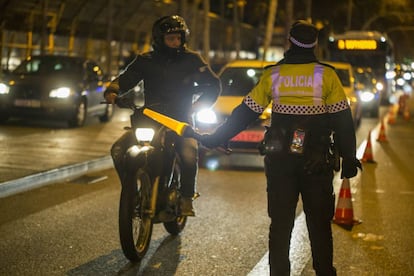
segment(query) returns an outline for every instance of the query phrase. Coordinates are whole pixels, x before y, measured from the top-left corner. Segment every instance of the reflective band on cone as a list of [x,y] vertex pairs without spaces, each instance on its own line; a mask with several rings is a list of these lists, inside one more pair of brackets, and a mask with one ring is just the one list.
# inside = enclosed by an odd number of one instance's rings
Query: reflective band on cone
[[344,178],[342,183],[337,205],[335,212],[335,216],[333,222],[339,225],[344,226],[352,226],[361,223],[361,221],[354,218],[353,208],[352,201],[352,195],[351,193],[349,179]]

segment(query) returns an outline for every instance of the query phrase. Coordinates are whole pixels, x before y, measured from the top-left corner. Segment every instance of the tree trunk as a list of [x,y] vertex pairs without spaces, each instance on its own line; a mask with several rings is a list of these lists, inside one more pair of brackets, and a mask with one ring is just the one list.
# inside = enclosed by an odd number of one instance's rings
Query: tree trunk
[[267,51],[271,43],[274,27],[274,23],[276,14],[277,6],[277,0],[269,0],[270,2],[268,17],[267,22],[266,30],[263,48],[263,55],[262,59],[266,61],[266,57]]
[[194,1],[191,8],[191,16],[190,33],[191,38],[188,44],[189,48],[196,50],[198,44],[197,33],[198,25],[197,27],[198,15],[198,6],[201,0],[194,0]]
[[239,12],[237,0],[233,0],[233,22],[234,38],[234,42],[236,54],[236,59],[239,59],[240,57],[241,44],[240,29],[240,14]]
[[210,21],[209,17],[210,9],[210,1],[208,0],[203,0],[204,20],[203,40],[203,54],[206,61],[209,62],[210,42]]

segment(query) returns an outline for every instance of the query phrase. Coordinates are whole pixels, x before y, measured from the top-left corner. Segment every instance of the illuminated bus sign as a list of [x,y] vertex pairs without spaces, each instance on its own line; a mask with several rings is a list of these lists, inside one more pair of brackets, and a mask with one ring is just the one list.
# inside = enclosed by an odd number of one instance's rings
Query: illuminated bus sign
[[346,39],[348,40],[339,39],[337,45],[338,49],[343,50],[376,50],[378,46],[377,45],[377,41],[375,40],[358,40]]

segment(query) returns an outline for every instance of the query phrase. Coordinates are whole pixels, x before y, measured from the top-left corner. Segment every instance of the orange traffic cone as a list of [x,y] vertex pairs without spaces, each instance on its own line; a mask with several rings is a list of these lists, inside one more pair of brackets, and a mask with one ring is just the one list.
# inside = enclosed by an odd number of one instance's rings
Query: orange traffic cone
[[403,115],[404,120],[408,121],[409,119],[410,121],[410,113],[408,105],[407,107],[406,105]]
[[371,131],[369,131],[367,141],[366,147],[362,158],[361,161],[363,162],[372,163],[376,163],[373,158],[372,148],[371,141]]
[[344,177],[341,187],[337,204],[333,221],[335,223],[342,226],[348,226],[352,227],[354,225],[361,223],[362,221],[354,218],[352,200],[352,196],[350,188],[350,184],[349,179],[345,178]]
[[385,132],[385,126],[383,120],[381,120],[381,124],[379,134],[377,140],[379,142],[387,142],[387,140]]
[[390,124],[394,124],[396,121],[394,108],[391,106],[389,110],[387,123]]

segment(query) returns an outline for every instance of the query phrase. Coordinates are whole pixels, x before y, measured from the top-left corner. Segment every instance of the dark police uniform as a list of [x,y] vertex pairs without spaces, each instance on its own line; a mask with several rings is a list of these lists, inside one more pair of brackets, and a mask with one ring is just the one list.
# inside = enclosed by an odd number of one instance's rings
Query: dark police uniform
[[314,26],[303,21],[298,21],[292,27],[290,34],[291,47],[285,54],[285,58],[275,65],[266,68],[259,82],[232,113],[226,122],[213,134],[204,136],[201,142],[207,146],[213,147],[228,139],[243,129],[260,115],[268,105],[272,102],[272,112],[271,125],[265,135],[265,140],[262,145],[265,156],[265,171],[267,180],[268,212],[271,221],[269,237],[269,260],[271,275],[290,275],[289,250],[292,230],[294,224],[296,207],[300,193],[302,200],[312,249],[313,265],[317,275],[337,275],[333,266],[333,247],[331,227],[335,201],[332,183],[334,165],[331,161],[330,150],[333,134],[343,160],[342,177],[352,177],[356,175],[359,162],[356,158],[356,143],[354,126],[351,113],[344,90],[333,67],[317,62],[313,49],[316,43],[317,31]]

